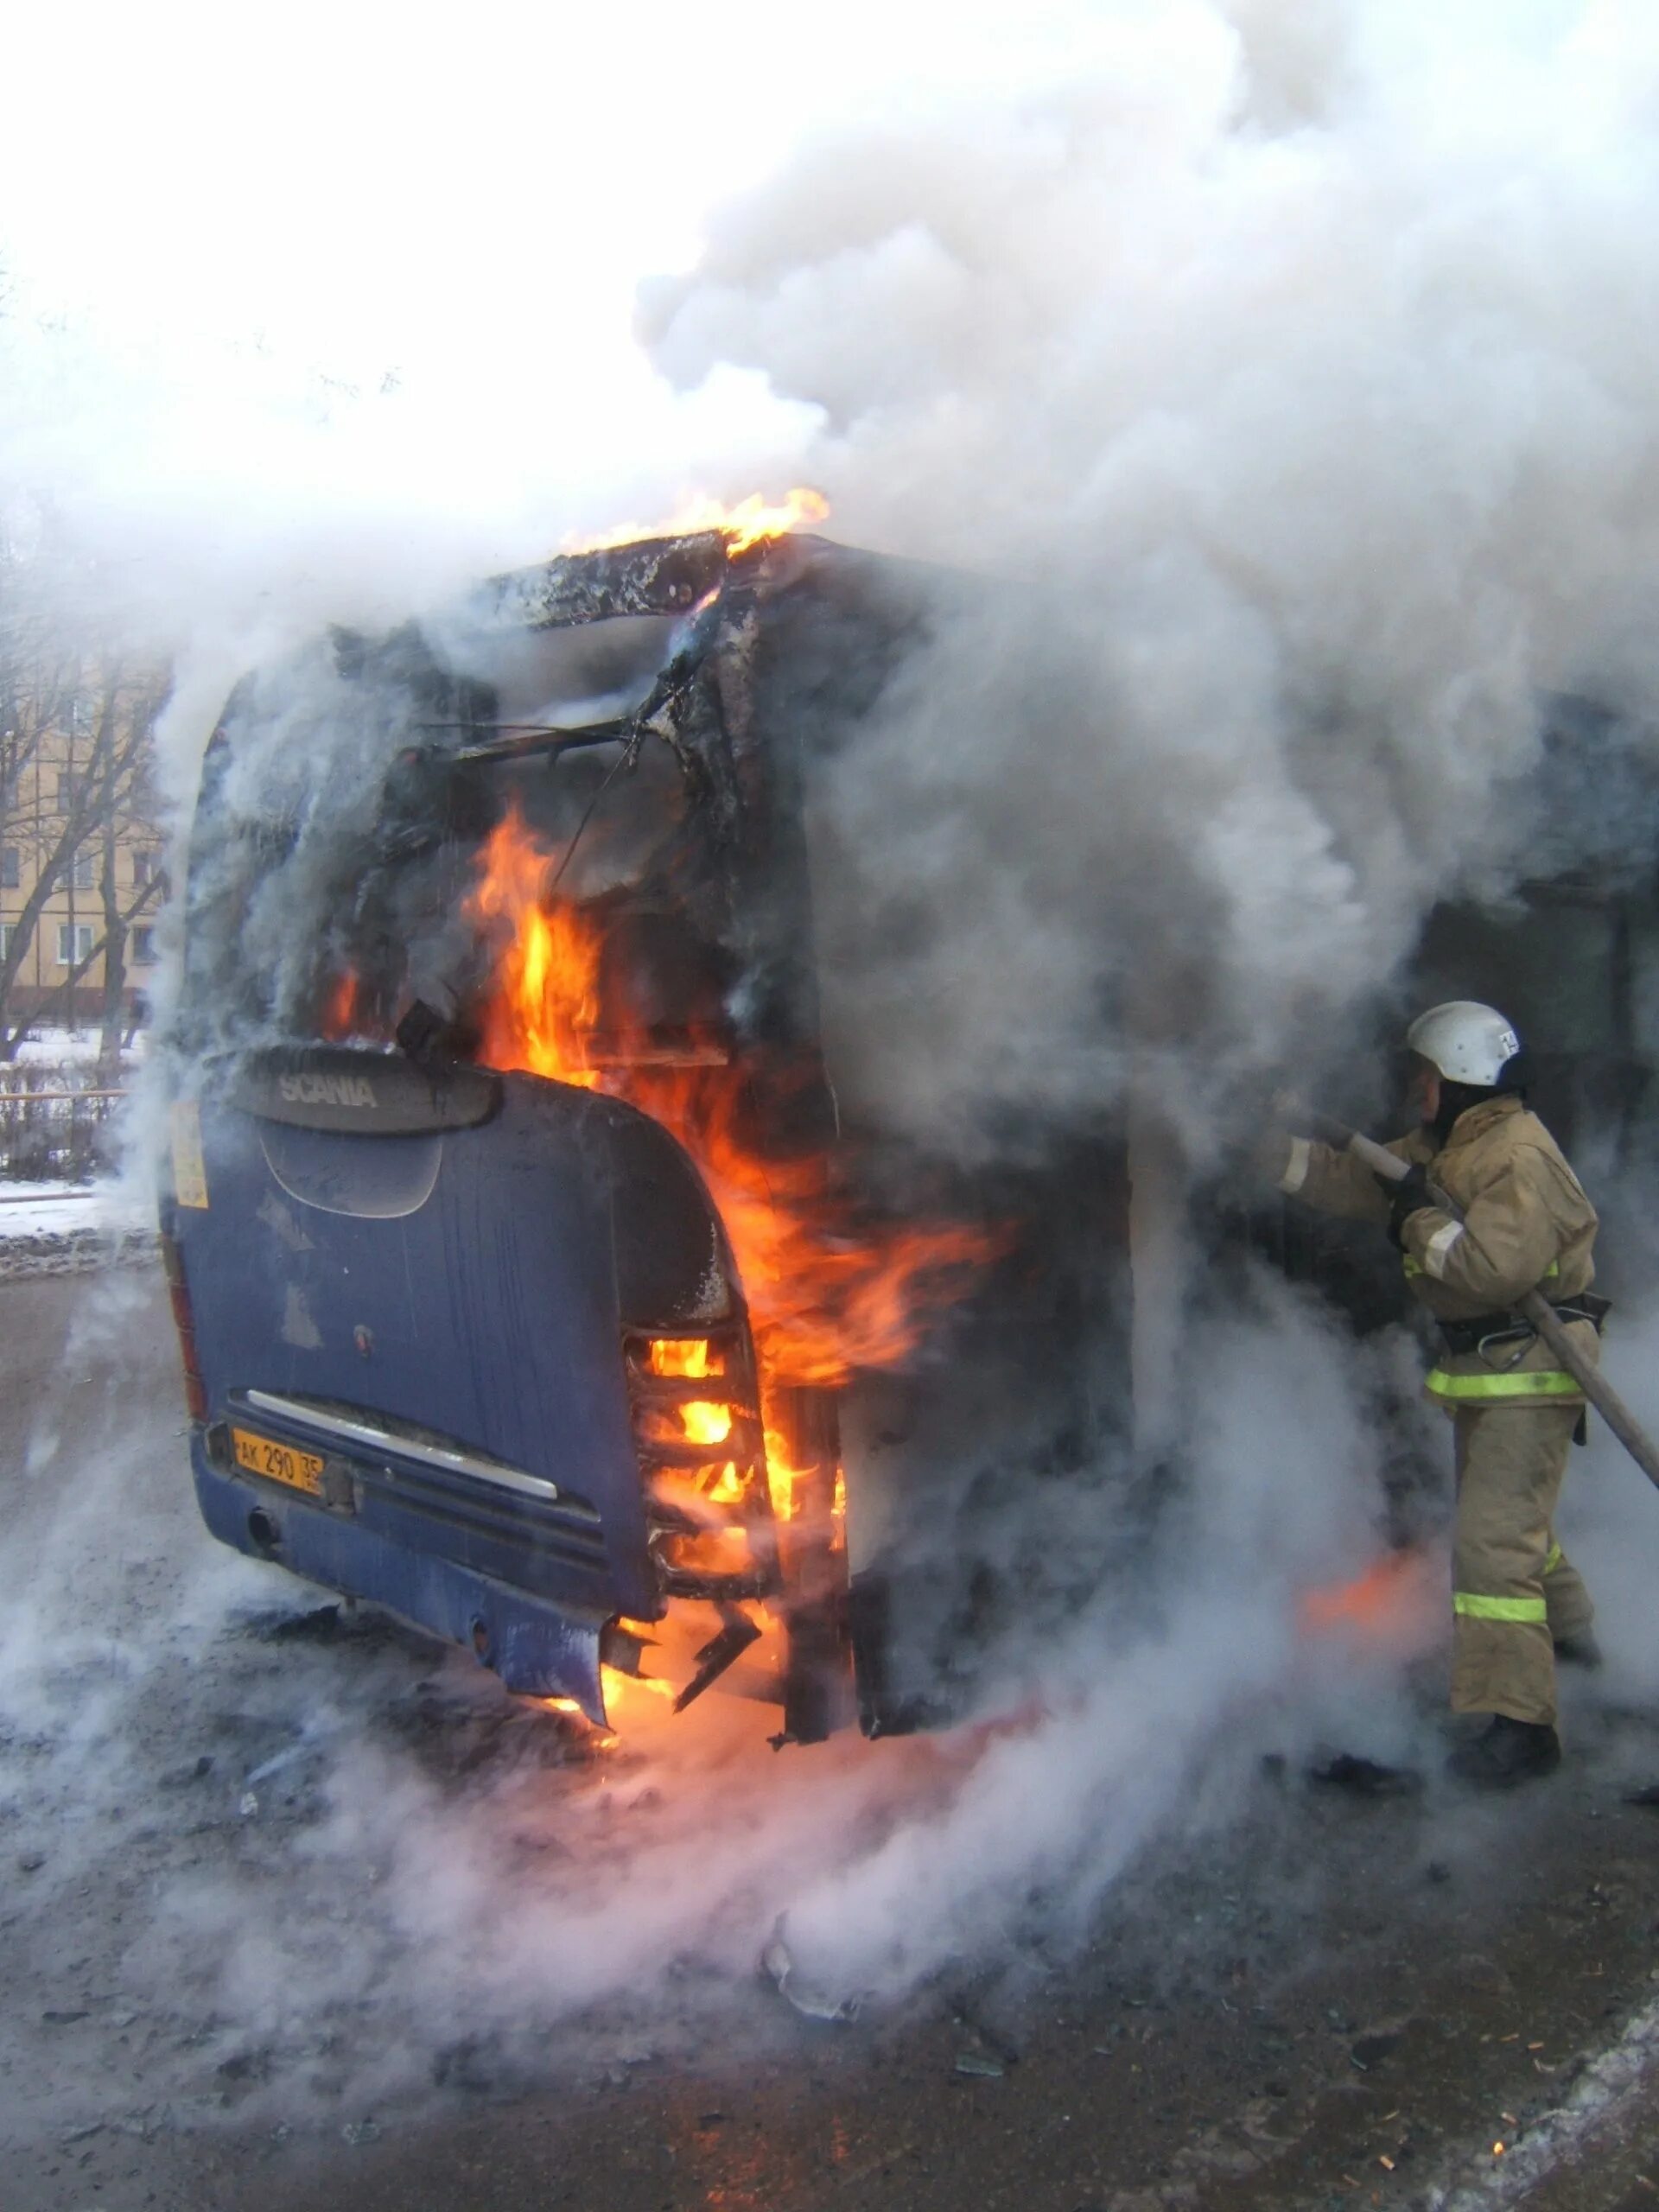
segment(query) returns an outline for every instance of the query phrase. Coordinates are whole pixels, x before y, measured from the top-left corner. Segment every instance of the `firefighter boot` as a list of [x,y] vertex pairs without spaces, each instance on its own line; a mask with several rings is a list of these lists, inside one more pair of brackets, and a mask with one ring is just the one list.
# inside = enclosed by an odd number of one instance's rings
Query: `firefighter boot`
[[1556,1729],[1551,1725],[1521,1722],[1498,1713],[1484,1732],[1455,1749],[1447,1762],[1447,1772],[1459,1781],[1479,1789],[1506,1789],[1552,1772],[1560,1764],[1561,1748]]

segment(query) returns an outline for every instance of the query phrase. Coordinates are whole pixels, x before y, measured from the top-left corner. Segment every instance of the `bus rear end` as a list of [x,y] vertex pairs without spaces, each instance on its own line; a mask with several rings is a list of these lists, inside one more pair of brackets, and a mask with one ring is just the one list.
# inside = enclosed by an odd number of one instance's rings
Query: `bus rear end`
[[[752,1678],[779,1585],[778,1548],[760,1440],[748,1325],[720,1226],[694,1167],[663,1129],[623,1103],[530,1077],[458,1068],[434,1079],[401,1055],[325,1046],[260,1055],[175,1108],[174,1184],[163,1245],[192,1376],[192,1468],[205,1521],[219,1539],[331,1589],[372,1600],[474,1651],[515,1692],[571,1699],[596,1722],[606,1717],[601,1663],[632,1669],[666,1637],[674,1688],[689,1688],[704,1646],[746,1656]],[[681,1409],[698,1402],[731,1409],[717,1468],[686,1433]],[[709,1377],[687,1396],[686,1368]]]
[[605,1716],[607,1669],[645,1675],[681,1705],[715,1683],[776,1700],[784,1738],[814,1740],[853,1715],[839,1405],[857,1368],[903,1357],[920,1287],[944,1299],[984,1256],[977,1233],[887,1217],[855,1178],[820,1048],[802,796],[804,754],[878,691],[892,647],[881,582],[830,548],[734,547],[709,534],[569,561],[493,584],[446,613],[374,639],[340,632],[238,686],[208,749],[192,845],[166,1247],[191,1402],[193,1470],[205,1520],[223,1541],[467,1646],[512,1688]]

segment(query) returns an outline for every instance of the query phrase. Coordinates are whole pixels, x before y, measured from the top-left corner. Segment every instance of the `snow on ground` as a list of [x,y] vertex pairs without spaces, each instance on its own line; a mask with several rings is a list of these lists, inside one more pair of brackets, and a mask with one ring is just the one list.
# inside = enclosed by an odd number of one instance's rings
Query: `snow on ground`
[[33,1182],[0,1186],[0,1243],[15,1238],[43,1235],[67,1235],[76,1230],[103,1226],[109,1217],[110,1194],[107,1186],[75,1185],[58,1182]]
[[59,1181],[0,1183],[0,1242],[45,1235],[67,1236],[82,1230],[98,1230],[118,1235],[144,1226],[153,1217],[153,1205],[147,1192],[134,1188],[130,1181],[110,1179],[86,1185]]
[[[156,1197],[152,1178],[144,1161],[130,1157],[122,1173],[111,1173],[110,1164],[129,1148],[121,1141],[130,1102],[123,1101],[84,1126],[72,1103],[27,1109],[28,1131],[9,1114],[0,1117],[0,1275],[14,1275],[73,1253],[78,1267],[125,1249],[154,1230]],[[0,1091],[27,1093],[60,1077],[68,1090],[96,1089],[100,1033],[96,1026],[74,1028],[48,1026],[32,1030],[18,1046],[10,1068],[0,1068]],[[145,1056],[146,1038],[141,1033],[126,1046],[117,1088],[130,1090]],[[83,1164],[103,1168],[92,1182],[29,1175],[28,1167],[50,1165],[72,1168]],[[37,1141],[73,1116],[84,1142],[41,1153]]]
[[156,1196],[149,1178],[141,1172],[85,1185],[60,1181],[0,1182],[0,1281],[40,1273],[78,1272],[147,1255],[152,1249],[156,1224]]
[[[16,1048],[14,1065],[52,1065],[96,1062],[99,1053],[101,1033],[96,1025],[73,1028],[48,1026],[32,1029]],[[123,1049],[123,1060],[130,1063],[144,1058],[148,1033],[140,1030]]]

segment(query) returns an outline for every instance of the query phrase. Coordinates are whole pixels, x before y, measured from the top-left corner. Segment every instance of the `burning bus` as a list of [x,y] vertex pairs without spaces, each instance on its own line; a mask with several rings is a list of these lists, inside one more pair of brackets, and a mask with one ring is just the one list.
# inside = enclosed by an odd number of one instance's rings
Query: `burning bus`
[[[1223,1295],[1232,1258],[1253,1248],[1374,1326],[1400,1312],[1392,1255],[1273,1205],[1227,1212],[1224,1161],[1187,1155],[1167,1109],[1219,1038],[1206,892],[1179,845],[1120,838],[1103,880],[1096,1030],[1110,1045],[1045,1122],[1012,1055],[1014,1117],[974,1155],[886,1120],[846,1041],[867,1011],[827,914],[864,895],[833,800],[840,766],[875,748],[881,794],[929,741],[949,766],[959,715],[1008,715],[1013,752],[1064,774],[1067,698],[1051,684],[1058,635],[1005,588],[836,545],[767,515],[562,557],[377,638],[343,631],[238,686],[207,751],[190,856],[165,1251],[185,1367],[196,1494],[219,1540],[470,1649],[515,1692],[572,1702],[597,1723],[621,1678],[644,1678],[682,1707],[715,1685],[772,1701],[785,1741],[927,1726],[970,1705],[986,1656],[1086,1602],[1172,1487],[1159,1406],[1177,1395],[1191,1249]],[[1403,1003],[1475,992],[1512,1007],[1535,1048],[1543,1107],[1563,1133],[1647,1127],[1654,931],[1649,864],[1625,881],[1560,794],[1626,760],[1620,818],[1651,818],[1645,748],[1594,709],[1551,703],[1541,770],[1513,793],[1539,879],[1500,907],[1438,908],[1397,990],[1354,1011],[1341,1062],[1376,1073]],[[1077,745],[1097,749],[1101,711],[1084,669],[1071,700]],[[1584,973],[1567,1008],[1534,999],[1581,941]],[[921,925],[899,903],[866,931],[886,943]],[[1385,1110],[1382,1089],[1337,1101],[1357,1121]],[[917,694],[957,682],[930,721]],[[994,842],[978,895],[999,896]]]
[[[868,1733],[913,1726],[938,1709],[941,1650],[993,1598],[939,1530],[973,1503],[937,1488],[969,1426],[998,1465],[1000,1378],[1054,1376],[1036,1460],[1090,1449],[1078,1367],[1056,1350],[1081,1311],[1077,1269],[1117,1243],[1087,1216],[1122,1217],[1122,1174],[1104,1152],[1051,1219],[1051,1186],[991,1189],[857,1127],[826,1053],[813,949],[814,778],[854,734],[949,588],[925,571],[767,525],[766,518],[562,557],[378,639],[344,632],[238,687],[207,748],[190,855],[165,1253],[187,1375],[194,1484],[207,1528],[222,1541],[469,1648],[515,1692],[570,1700],[599,1722],[618,1675],[647,1675],[683,1706],[715,1682],[777,1702],[785,1740],[813,1741],[855,1716]],[[889,1471],[902,1449],[907,1489],[896,1516]]]

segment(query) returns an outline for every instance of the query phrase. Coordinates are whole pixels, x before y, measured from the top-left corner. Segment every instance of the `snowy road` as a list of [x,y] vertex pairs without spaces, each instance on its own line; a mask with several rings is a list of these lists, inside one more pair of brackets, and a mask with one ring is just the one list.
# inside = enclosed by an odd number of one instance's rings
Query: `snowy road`
[[1528,2201],[1574,2210],[1639,2202],[1659,2115],[1645,2089],[1659,1961],[1659,1814],[1623,1802],[1630,1783],[1659,1777],[1659,1739],[1643,1716],[1581,1696],[1560,1783],[1511,1805],[1459,1809],[1437,1795],[1361,1804],[1268,1767],[1246,1800],[1143,1853],[1071,1955],[1046,1939],[927,1980],[909,1999],[836,2028],[798,2018],[753,1975],[749,1906],[769,1914],[778,1858],[809,1855],[826,1808],[855,1800],[864,1821],[893,1816],[867,1789],[870,1748],[850,1744],[816,1767],[772,1758],[741,1712],[720,1711],[696,1750],[598,1756],[460,1658],[379,1624],[346,1631],[315,1594],[209,1545],[188,1498],[173,1344],[152,1270],[0,1285],[0,1465],[8,1573],[0,1630],[0,2202],[11,2212],[111,2205],[321,2212],[326,2205],[600,2209],[1026,2207],[1028,2212],[1319,2204]]

